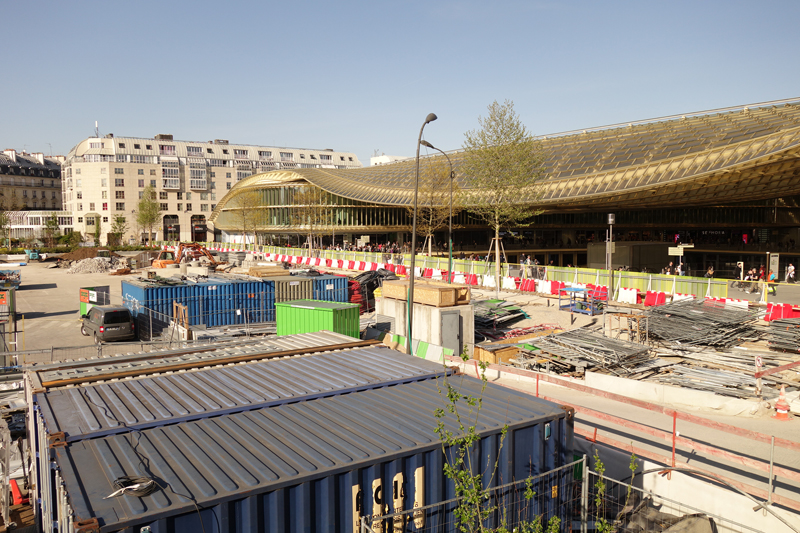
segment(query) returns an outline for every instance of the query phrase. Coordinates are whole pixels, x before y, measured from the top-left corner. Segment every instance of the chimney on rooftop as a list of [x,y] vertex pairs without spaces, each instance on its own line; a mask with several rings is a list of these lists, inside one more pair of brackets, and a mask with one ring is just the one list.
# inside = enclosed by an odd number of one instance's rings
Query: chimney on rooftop
[[3,154],[13,161],[16,162],[16,150],[14,149],[4,149]]
[[44,157],[43,153],[32,153],[31,155],[37,160],[40,165],[44,165]]
[[158,134],[153,138],[156,140],[167,140],[172,141],[173,139],[173,135],[171,134]]

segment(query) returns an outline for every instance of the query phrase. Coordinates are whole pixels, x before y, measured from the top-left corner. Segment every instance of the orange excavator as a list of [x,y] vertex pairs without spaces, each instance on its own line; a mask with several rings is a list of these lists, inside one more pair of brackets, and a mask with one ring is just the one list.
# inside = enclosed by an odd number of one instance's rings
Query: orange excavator
[[211,253],[203,246],[197,243],[179,243],[177,250],[162,250],[152,263],[152,268],[164,268],[168,265],[199,260],[205,258],[215,267],[221,263],[215,260]]

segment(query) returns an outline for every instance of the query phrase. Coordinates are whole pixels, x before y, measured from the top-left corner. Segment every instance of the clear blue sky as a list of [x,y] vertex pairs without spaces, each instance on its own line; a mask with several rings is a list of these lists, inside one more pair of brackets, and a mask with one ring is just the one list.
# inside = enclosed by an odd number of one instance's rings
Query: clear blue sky
[[226,139],[238,143],[333,149],[355,152],[365,165],[375,149],[390,155],[413,156],[420,126],[429,111],[440,117],[426,128],[425,138],[445,151],[462,147],[464,131],[478,127],[477,119],[493,100],[512,99],[525,125],[537,135],[679,113],[800,96],[800,70],[798,66],[800,2],[672,1],[667,2],[485,1],[150,2],[87,1],[15,2],[1,2],[0,147],[49,153],[62,154],[92,133],[97,119],[101,133],[147,137],[167,132],[182,140]]

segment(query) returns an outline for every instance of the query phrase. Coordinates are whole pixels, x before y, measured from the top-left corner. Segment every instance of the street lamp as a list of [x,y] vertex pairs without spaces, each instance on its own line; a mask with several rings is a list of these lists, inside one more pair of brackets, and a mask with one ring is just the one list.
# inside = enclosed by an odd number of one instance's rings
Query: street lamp
[[609,274],[609,287],[608,285],[609,302],[612,301],[614,292],[613,287],[613,255],[614,251],[613,234],[613,226],[615,222],[615,214],[609,213],[607,216],[607,220],[610,227],[609,230],[609,237],[606,244],[607,250],[607,263]]
[[414,295],[414,273],[415,265],[416,243],[417,219],[418,196],[419,180],[419,158],[421,138],[425,125],[439,118],[433,113],[429,113],[426,118],[420,130],[416,151],[416,164],[413,219],[412,226],[412,237],[410,273],[410,279],[408,295],[408,327],[407,354],[413,354],[412,345],[413,307]]
[[452,265],[453,260],[452,253],[453,244],[452,235],[453,196],[453,182],[455,175],[451,161],[446,153],[440,149],[437,148],[425,140],[421,140],[420,143],[424,146],[438,151],[447,158],[450,168],[450,194],[449,217],[449,253],[448,270],[449,274],[448,279],[448,283],[452,283],[453,272]]

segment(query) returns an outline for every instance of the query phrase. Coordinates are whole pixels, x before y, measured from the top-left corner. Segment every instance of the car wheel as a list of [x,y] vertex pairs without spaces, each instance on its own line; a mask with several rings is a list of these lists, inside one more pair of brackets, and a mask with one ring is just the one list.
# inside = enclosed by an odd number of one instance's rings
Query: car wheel
[[95,344],[100,344],[101,342],[97,335],[96,331],[93,335],[93,339]]
[[84,336],[89,336],[89,332],[86,329],[85,324],[82,324],[81,327],[81,334]]

